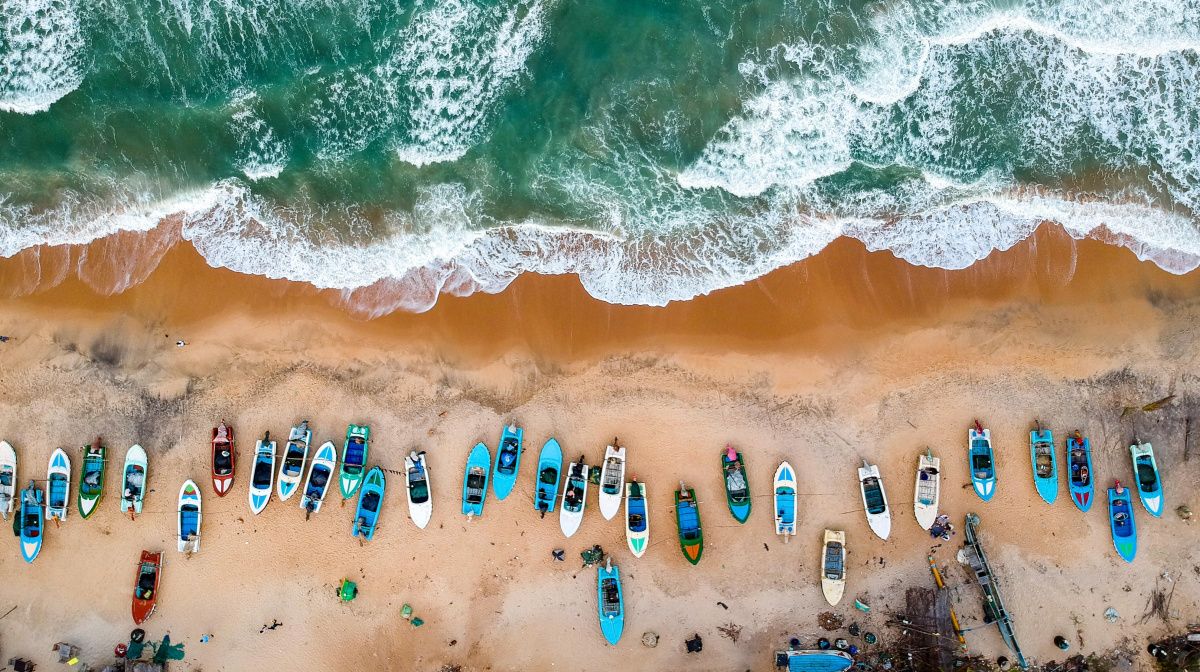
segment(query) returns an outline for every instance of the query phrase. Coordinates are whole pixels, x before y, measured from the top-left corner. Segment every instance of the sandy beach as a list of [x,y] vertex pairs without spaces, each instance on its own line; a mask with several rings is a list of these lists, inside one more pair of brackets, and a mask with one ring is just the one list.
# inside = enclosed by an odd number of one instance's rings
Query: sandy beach
[[[49,529],[37,562],[24,564],[14,538],[0,560],[0,624],[0,655],[28,657],[50,668],[50,647],[60,639],[83,647],[83,661],[100,667],[131,630],[130,595],[140,549],[167,551],[159,606],[145,630],[186,644],[187,659],[172,670],[771,670],[771,652],[795,636],[810,644],[823,635],[816,616],[828,610],[894,644],[907,587],[931,587],[929,553],[944,571],[963,626],[982,625],[981,593],[968,568],[956,561],[964,514],[975,512],[1026,653],[1034,661],[1062,660],[1052,637],[1066,635],[1075,655],[1127,649],[1136,669],[1149,669],[1148,640],[1180,630],[1200,612],[1200,548],[1194,526],[1173,513],[1179,504],[1199,509],[1200,447],[1185,460],[1185,418],[1199,418],[1200,275],[1174,276],[1098,241],[1073,241],[1054,226],[961,272],[914,267],[849,240],[750,284],[663,308],[614,306],[594,300],[569,276],[521,277],[502,294],[444,298],[428,313],[364,318],[370,288],[352,296],[210,268],[167,224],[150,234],[74,248],[35,248],[0,263],[0,335],[0,436],[18,449],[20,482],[43,477],[50,452],[64,446],[77,462],[81,446],[100,433],[110,449],[106,493],[97,514]],[[379,532],[364,546],[350,535],[353,502],[340,508],[335,494],[308,523],[294,498],[251,516],[246,491],[254,439],[268,431],[279,440],[301,419],[311,420],[315,443],[341,440],[349,422],[372,426],[371,461],[391,471]],[[1128,447],[1134,436],[1153,443],[1165,481],[1166,513],[1158,520],[1136,509],[1140,547],[1133,565],[1115,556],[1104,506],[1080,514],[1062,491],[1053,507],[1036,497],[1026,435],[1036,418],[1054,430],[1060,457],[1065,434],[1078,428],[1092,439],[1098,488],[1131,478]],[[580,533],[564,540],[555,515],[540,520],[531,503],[537,450],[553,436],[565,453],[597,465],[614,435],[628,448],[629,471],[649,486],[651,547],[641,560],[630,556],[619,520],[603,521],[592,493]],[[495,448],[504,421],[525,427],[525,458],[514,494],[469,523],[459,512],[464,460],[477,440]],[[620,646],[606,646],[596,623],[595,569],[580,569],[579,551],[601,544],[622,570],[628,616]],[[928,447],[943,459],[942,507],[960,530],[950,542],[936,542],[913,521],[911,500],[916,457]],[[966,429],[976,417],[992,429],[998,455],[998,495],[985,505],[970,490],[965,453]],[[706,541],[703,561],[689,566],[678,549],[671,496],[680,479],[697,488]],[[880,542],[867,528],[854,471],[864,459],[880,465],[894,513],[892,538]],[[787,546],[774,536],[770,499],[771,475],[784,458],[799,470],[799,533]],[[434,518],[423,532],[407,519],[401,460],[413,448],[429,451]],[[185,478],[196,479],[204,493],[203,549],[188,560],[174,550],[176,492]],[[744,451],[755,501],[748,523],[737,525],[725,507],[718,452],[728,442]],[[819,553],[824,528],[845,529],[849,551],[847,597],[831,610],[820,595]],[[241,462],[231,495],[213,496],[209,474],[208,431],[223,418],[237,428]],[[117,498],[120,462],[133,442],[148,449],[151,490],[138,520],[120,517]],[[966,633],[968,651],[992,660],[1006,651],[994,626]],[[1152,589],[1174,584],[1170,619],[1141,619]],[[359,599],[340,604],[334,590],[343,577],[359,582]],[[696,632],[704,638],[704,652],[687,655],[682,642]],[[398,616],[405,602],[426,622],[415,629]],[[1176,398],[1159,411],[1125,412],[1170,395]],[[141,251],[137,270],[121,263],[130,245]],[[736,643],[717,630],[729,623],[742,627]],[[649,630],[662,638],[653,650],[638,641]]]

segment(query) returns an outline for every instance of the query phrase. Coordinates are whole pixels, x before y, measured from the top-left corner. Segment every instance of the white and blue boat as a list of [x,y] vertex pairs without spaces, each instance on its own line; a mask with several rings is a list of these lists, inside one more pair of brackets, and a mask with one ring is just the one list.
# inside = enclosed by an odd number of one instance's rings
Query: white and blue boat
[[569,464],[566,477],[563,486],[563,497],[560,510],[560,527],[566,537],[571,537],[580,528],[585,509],[587,488],[589,481],[589,466],[583,463],[584,458],[581,454],[578,462],[573,462]]
[[648,523],[648,511],[645,485],[635,479],[626,484],[626,531],[627,543],[634,557],[642,557],[646,550],[648,543],[649,532]]
[[504,500],[513,490],[517,477],[522,449],[523,435],[523,430],[515,425],[509,425],[504,428],[497,453],[492,477],[494,493],[498,500]]
[[423,529],[427,526],[432,514],[432,501],[428,465],[425,451],[413,451],[405,458],[406,488],[410,518],[418,528]]
[[1069,489],[1074,504],[1083,512],[1090,510],[1094,496],[1094,485],[1090,444],[1090,440],[1077,431],[1066,440],[1066,459]]
[[486,444],[478,443],[470,453],[467,461],[464,477],[462,500],[462,513],[470,518],[483,515],[489,476],[490,460],[490,454]]
[[1115,548],[1119,555],[1127,562],[1132,562],[1137,552],[1137,545],[1136,525],[1129,490],[1124,488],[1118,480],[1115,488],[1109,488],[1108,493],[1110,528]]
[[778,467],[774,477],[774,497],[776,534],[783,537],[785,544],[796,534],[797,490],[796,474],[789,462],[783,461]]
[[613,565],[610,556],[606,561],[605,565],[598,567],[597,583],[598,603],[598,611],[601,630],[607,642],[612,645],[616,645],[622,636],[624,623],[624,612],[623,595],[618,568]]
[[337,460],[336,449],[331,441],[326,441],[318,449],[310,465],[299,507],[306,510],[306,521],[312,513],[319,511],[334,475]]
[[68,508],[70,484],[70,461],[64,449],[58,448],[53,452],[49,461],[46,491],[47,518],[65,522]]
[[560,444],[552,437],[544,445],[539,455],[536,488],[534,496],[535,510],[539,511],[542,517],[555,511],[559,483],[561,479],[562,461],[562,453]]
[[254,516],[262,512],[270,501],[274,485],[276,450],[276,442],[271,440],[269,430],[256,444],[254,461],[252,466],[251,481],[248,494],[250,508]]
[[1039,422],[1038,429],[1030,431],[1030,449],[1034,483],[1038,493],[1048,504],[1053,504],[1056,500],[1058,492],[1058,480],[1057,463],[1052,433],[1050,429],[1042,429]]
[[368,541],[372,540],[377,527],[384,497],[386,490],[386,482],[383,470],[376,465],[368,471],[360,488],[356,513],[352,531],[353,536],[360,537]]
[[990,429],[984,429],[977,420],[974,427],[969,429],[968,436],[968,454],[970,471],[973,487],[977,495],[985,502],[989,501],[994,496],[997,482],[994,453],[990,437]]
[[308,426],[308,421],[304,420],[299,426],[291,428],[281,464],[277,480],[277,491],[280,501],[286,501],[298,490],[303,477],[303,473],[312,437],[312,433]]
[[1151,444],[1147,443],[1135,442],[1130,448],[1135,482],[1137,486],[1138,494],[1145,509],[1152,515],[1160,518],[1164,509],[1164,503],[1162,483]]
[[32,563],[39,554],[43,544],[44,522],[44,492],[35,486],[35,483],[31,480],[28,487],[21,491],[19,512],[21,549],[24,560],[28,563]]
[[202,503],[200,491],[195,482],[189,479],[183,483],[179,492],[177,514],[177,551],[189,554],[198,552],[200,548],[200,539],[202,519]]

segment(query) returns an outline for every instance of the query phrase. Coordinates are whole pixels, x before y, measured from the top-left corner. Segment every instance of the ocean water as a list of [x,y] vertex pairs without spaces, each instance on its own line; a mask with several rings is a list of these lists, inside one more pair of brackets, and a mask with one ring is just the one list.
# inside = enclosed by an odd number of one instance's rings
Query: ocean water
[[438,0],[0,0],[0,256],[38,245],[88,242],[121,231],[148,231],[173,214],[182,222],[182,236],[214,266],[341,290],[369,314],[428,309],[440,294],[501,290],[522,273],[573,273],[596,298],[615,303],[659,305],[735,285],[817,253],[838,236],[850,236],[916,264],[959,269],[1022,240],[1044,221],[1059,222],[1072,236],[1103,238],[1179,274],[1200,267],[1200,0],[993,0],[586,0]]

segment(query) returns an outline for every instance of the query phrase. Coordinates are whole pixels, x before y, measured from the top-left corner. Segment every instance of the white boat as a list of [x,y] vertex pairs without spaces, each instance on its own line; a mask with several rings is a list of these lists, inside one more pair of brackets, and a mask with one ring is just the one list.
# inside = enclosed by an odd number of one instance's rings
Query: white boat
[[48,466],[46,492],[47,518],[65,522],[67,515],[68,504],[70,496],[70,476],[71,470],[69,457],[63,449],[57,448],[51,455]]
[[423,529],[427,526],[432,514],[432,503],[426,455],[426,451],[414,452],[405,457],[406,485],[409,512],[410,517],[418,528]]
[[130,513],[135,516],[142,512],[146,483],[148,462],[145,450],[139,444],[133,444],[127,452],[122,473],[122,494],[120,500],[120,508],[122,513]]
[[198,552],[200,548],[200,535],[202,515],[201,498],[200,490],[193,480],[188,479],[180,488],[177,512],[177,547],[179,552],[190,554]]
[[328,490],[330,481],[335,477],[336,463],[336,449],[331,441],[326,441],[318,449],[310,465],[299,507],[306,510],[306,517],[319,510]]
[[611,445],[606,448],[605,457],[601,472],[600,489],[598,496],[600,512],[606,520],[610,520],[619,513],[624,492],[624,478],[626,462],[626,448]]
[[828,603],[832,606],[836,606],[842,598],[845,590],[845,561],[846,555],[844,531],[837,531],[825,529],[821,560],[822,572],[822,591]]
[[628,546],[635,557],[642,557],[648,545],[649,530],[648,515],[648,508],[645,484],[634,480],[626,485],[626,534]]
[[774,477],[774,503],[776,534],[782,536],[785,543],[796,534],[797,520],[797,482],[794,470],[788,461],[783,461],[778,467]]
[[296,492],[300,485],[304,475],[304,468],[307,458],[312,436],[307,419],[298,426],[291,428],[279,470],[276,488],[280,501],[286,501]]
[[582,455],[580,461],[570,463],[564,485],[563,497],[560,508],[560,526],[565,536],[570,537],[579,529],[583,516],[585,507],[589,468],[583,461]]
[[264,437],[256,442],[255,455],[252,467],[251,479],[248,498],[251,511],[256,515],[262,511],[270,501],[274,485],[276,450],[276,442],[270,439],[270,435],[268,431]]
[[883,482],[877,465],[872,465],[864,461],[864,466],[858,469],[861,493],[869,526],[875,534],[885,541],[889,537],[891,525],[891,514],[887,500]]
[[940,491],[940,458],[934,457],[930,450],[926,454],[920,455],[916,477],[913,509],[915,518],[922,529],[929,530],[932,526],[938,514]]
[[15,450],[7,441],[0,441],[0,513],[6,521],[14,510],[17,499],[17,464]]

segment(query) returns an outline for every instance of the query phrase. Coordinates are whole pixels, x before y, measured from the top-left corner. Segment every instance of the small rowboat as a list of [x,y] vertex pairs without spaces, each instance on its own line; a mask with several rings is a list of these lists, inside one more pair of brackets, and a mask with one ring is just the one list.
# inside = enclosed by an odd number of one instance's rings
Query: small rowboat
[[486,500],[486,495],[489,477],[490,459],[490,454],[486,445],[481,442],[476,444],[469,455],[464,476],[462,499],[462,513],[470,518],[482,516]]
[[783,537],[785,544],[796,534],[797,504],[797,482],[794,470],[788,461],[784,461],[778,467],[774,477],[774,497],[776,534]]
[[598,611],[601,629],[606,641],[611,645],[616,645],[622,636],[624,621],[624,611],[623,596],[618,568],[612,564],[611,557],[606,559],[605,565],[598,567],[597,583],[598,603]]
[[353,536],[361,536],[368,541],[372,540],[377,527],[384,497],[386,490],[386,485],[384,473],[380,467],[376,466],[368,471],[359,492],[359,496],[354,525],[352,531]]
[[90,446],[85,446],[81,469],[77,503],[81,518],[87,519],[96,509],[103,495],[106,447],[102,443],[101,438],[97,437]]
[[648,511],[645,485],[635,479],[626,485],[626,534],[628,546],[635,557],[642,557],[647,547],[649,534],[648,521]]
[[836,606],[843,597],[846,581],[845,564],[846,552],[844,531],[826,530],[824,532],[824,539],[822,557],[822,592],[830,606]]
[[178,500],[177,519],[177,547],[179,552],[190,554],[200,551],[200,541],[202,514],[201,497],[200,490],[192,480],[187,480],[181,487]]
[[890,534],[891,516],[882,479],[877,465],[871,465],[864,460],[864,465],[858,469],[858,474],[861,492],[868,523],[871,529],[879,538],[886,540]]
[[618,514],[624,492],[624,477],[626,465],[626,448],[617,446],[617,441],[615,438],[613,444],[606,447],[605,458],[602,466],[598,496],[599,509],[602,515],[606,520],[610,520]]
[[724,450],[721,457],[722,471],[728,506],[732,516],[738,523],[745,523],[751,511],[751,499],[745,467],[743,455],[728,444]]
[[336,468],[336,449],[332,442],[326,441],[317,450],[309,469],[300,503],[300,507],[306,511],[306,521],[312,513],[319,511],[327,492]]
[[0,441],[0,513],[6,521],[15,508],[17,500],[17,461],[15,451],[7,441]]
[[343,499],[348,499],[356,493],[362,481],[369,452],[370,430],[369,426],[350,424],[347,429],[339,475],[339,489]]
[[1094,487],[1090,443],[1089,439],[1082,436],[1080,432],[1076,431],[1073,436],[1068,437],[1066,444],[1066,452],[1069,489],[1074,503],[1080,510],[1086,512],[1091,508],[1094,491]]
[[544,519],[545,514],[554,512],[557,502],[558,490],[562,467],[562,453],[560,444],[552,437],[544,445],[540,453],[538,463],[536,488],[534,496],[535,511],[536,509]]
[[122,495],[120,505],[122,513],[130,513],[131,517],[141,513],[145,494],[148,463],[146,453],[140,445],[135,444],[128,449],[124,463]]
[[583,463],[582,454],[578,462],[570,463],[564,485],[564,491],[560,511],[560,527],[566,537],[571,537],[580,527],[585,508],[589,469],[588,465]]
[[152,614],[156,607],[162,567],[162,552],[153,553],[143,550],[138,564],[132,601],[132,615],[135,625],[142,625]]
[[1164,503],[1162,483],[1151,444],[1138,442],[1130,446],[1133,466],[1134,478],[1140,499],[1147,512],[1156,517],[1161,517],[1164,509]]
[[224,497],[229,491],[233,482],[236,465],[236,457],[233,428],[222,421],[219,426],[212,429],[212,479],[214,490],[218,497]]
[[47,517],[54,520],[66,522],[70,485],[70,460],[64,449],[58,448],[52,454],[48,464],[46,495]]
[[1121,481],[1117,481],[1114,488],[1108,488],[1108,493],[1110,528],[1115,548],[1119,555],[1127,562],[1132,562],[1136,554],[1138,546],[1137,542],[1136,527],[1129,490],[1121,486]]
[[990,438],[990,429],[984,429],[977,420],[975,426],[968,431],[968,455],[973,487],[976,493],[983,501],[988,502],[994,496],[997,483],[994,454]]
[[432,503],[426,452],[422,451],[418,452],[413,451],[405,459],[406,481],[406,490],[410,517],[416,526],[421,529],[425,528],[431,518],[432,510]]
[[691,564],[696,565],[700,561],[703,551],[703,535],[698,505],[694,489],[688,488],[680,481],[680,488],[676,491],[674,496],[679,540],[681,549],[685,557]]
[[919,457],[914,496],[914,516],[922,529],[929,530],[934,523],[938,512],[940,493],[940,459],[932,455],[931,450]]
[[1030,449],[1034,483],[1039,495],[1049,504],[1053,504],[1056,500],[1058,492],[1058,483],[1057,462],[1055,454],[1053,437],[1051,430],[1042,428],[1039,423],[1037,429],[1030,432]]
[[311,442],[312,433],[308,426],[308,421],[304,420],[299,426],[291,428],[277,479],[277,491],[280,501],[286,501],[299,489],[303,476],[303,472]]
[[19,511],[20,539],[23,559],[28,563],[32,563],[38,555],[42,547],[44,528],[45,503],[44,492],[35,486],[35,483],[31,480],[28,487],[21,491],[21,503]]
[[269,431],[256,443],[256,447],[249,491],[249,503],[252,514],[257,515],[264,509],[270,500],[274,486],[276,442],[271,440]]

